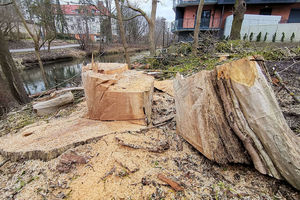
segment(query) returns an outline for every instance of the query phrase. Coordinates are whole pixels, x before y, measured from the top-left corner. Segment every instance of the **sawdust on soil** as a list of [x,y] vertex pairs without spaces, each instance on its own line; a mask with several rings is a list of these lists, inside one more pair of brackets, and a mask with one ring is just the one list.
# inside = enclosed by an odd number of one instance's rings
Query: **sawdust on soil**
[[[16,162],[8,161],[0,168],[0,199],[78,199],[82,200],[103,199],[271,199],[300,199],[300,193],[285,182],[260,174],[252,166],[238,165],[233,165],[220,166],[210,161],[196,150],[181,137],[176,134],[174,118],[175,111],[173,98],[166,94],[155,92],[153,100],[153,117],[161,127],[151,128],[138,131],[131,131],[120,133],[115,133],[104,136],[98,141],[71,148],[59,157],[46,162],[34,160]],[[59,172],[56,168],[61,162],[64,155],[74,152],[79,155],[84,156],[87,160],[87,164],[72,164],[71,170],[65,173]],[[176,182],[184,188],[183,192],[176,192],[168,185],[157,178],[157,174],[162,174]]]
[[83,116],[86,114],[86,103],[82,102],[78,107],[76,111],[66,118],[59,118],[48,121],[40,121],[25,127],[18,132],[17,134],[4,136],[0,141],[0,151],[4,154],[8,155],[13,160],[17,160],[21,158],[32,159],[38,159],[47,160],[55,158],[67,149],[89,141],[89,140],[98,139],[107,134],[110,134],[115,132],[134,131],[139,130],[146,127],[140,125],[134,124],[128,121],[117,121],[105,122],[87,119]]

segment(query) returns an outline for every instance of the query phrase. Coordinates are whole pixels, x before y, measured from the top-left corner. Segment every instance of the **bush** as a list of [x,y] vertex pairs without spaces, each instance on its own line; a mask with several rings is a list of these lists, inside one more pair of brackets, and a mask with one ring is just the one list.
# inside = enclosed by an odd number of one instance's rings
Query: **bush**
[[247,33],[245,33],[243,37],[244,42],[248,37]]
[[281,42],[284,42],[285,37],[285,33],[283,31],[282,33]]
[[264,43],[267,39],[268,33],[266,31],[264,38]]
[[56,36],[57,39],[68,40],[75,40],[75,38],[69,34],[67,34],[57,33],[57,38]]
[[262,32],[259,32],[259,33],[256,38],[256,41],[259,42],[261,41]]
[[295,33],[293,32],[290,38],[290,40],[292,43],[295,37]]
[[276,31],[273,35],[272,40],[272,42],[276,42],[276,38],[277,34]]
[[250,41],[254,40],[253,39],[254,34],[255,33],[251,32],[249,38]]

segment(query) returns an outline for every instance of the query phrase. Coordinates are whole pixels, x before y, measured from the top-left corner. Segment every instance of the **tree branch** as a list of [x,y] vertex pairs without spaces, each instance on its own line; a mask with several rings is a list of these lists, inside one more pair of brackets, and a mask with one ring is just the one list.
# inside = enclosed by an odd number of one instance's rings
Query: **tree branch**
[[0,4],[0,6],[7,6],[13,4],[13,2],[10,2],[6,3]]
[[144,11],[139,8],[134,7],[130,4],[128,0],[127,1],[127,7],[133,10],[134,11],[138,12],[142,16],[146,19],[149,24],[151,23],[151,20],[150,19]]

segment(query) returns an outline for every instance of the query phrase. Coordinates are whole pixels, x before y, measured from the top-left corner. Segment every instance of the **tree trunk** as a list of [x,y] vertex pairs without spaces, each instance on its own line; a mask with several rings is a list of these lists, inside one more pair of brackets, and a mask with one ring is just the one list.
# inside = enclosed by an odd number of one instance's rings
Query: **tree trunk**
[[24,88],[22,80],[19,74],[12,57],[10,53],[6,42],[3,35],[0,32],[0,63],[2,70],[3,73],[7,82],[11,93],[18,103],[23,104],[28,103],[30,100]]
[[244,19],[244,15],[246,11],[246,4],[245,0],[236,0],[234,7],[233,18],[232,26],[230,35],[230,39],[235,40],[241,39],[240,38],[240,33],[242,25]]
[[4,114],[8,112],[10,108],[15,107],[19,105],[18,101],[15,99],[11,92],[6,80],[3,79],[1,73],[0,74],[0,117]]
[[194,55],[197,55],[197,51],[198,45],[199,36],[201,20],[202,13],[204,2],[204,0],[200,0],[197,11],[196,26],[195,24],[194,35],[193,52]]
[[150,54],[151,56],[155,56],[156,55],[155,40],[154,42],[155,38],[155,25],[156,17],[157,5],[158,1],[156,0],[152,0],[152,6],[151,15],[151,19],[149,25],[149,34],[150,50]]
[[128,65],[130,69],[130,59],[128,51],[128,45],[126,39],[124,27],[123,22],[122,15],[119,3],[119,0],[115,0],[116,9],[117,9],[118,20],[120,31],[120,33],[121,37],[124,50],[126,62]]
[[35,54],[40,67],[41,72],[43,80],[45,84],[45,88],[49,88],[49,85],[46,75],[43,65],[40,55],[39,45],[37,44],[35,44]]
[[283,178],[298,190],[300,189],[300,139],[291,131],[286,122],[278,104],[274,93],[271,87],[268,83],[259,65],[250,58],[245,58],[216,67],[214,71],[203,71],[186,79],[177,77],[174,83],[175,94],[177,130],[183,137],[208,158],[221,164],[234,163],[249,163],[249,159],[253,161],[254,166],[260,173],[269,175],[275,178],[279,179]]

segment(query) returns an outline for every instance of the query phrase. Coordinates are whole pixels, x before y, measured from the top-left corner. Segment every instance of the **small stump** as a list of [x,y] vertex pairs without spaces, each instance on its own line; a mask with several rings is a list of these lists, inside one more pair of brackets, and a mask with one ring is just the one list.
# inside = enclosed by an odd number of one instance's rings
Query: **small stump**
[[153,77],[148,76],[139,71],[129,70],[127,64],[113,63],[95,63],[82,67],[82,77],[85,93],[88,110],[87,116],[89,119],[115,121],[128,121],[126,120],[134,121],[139,124],[149,124],[151,119],[151,109],[153,90],[154,81]]

